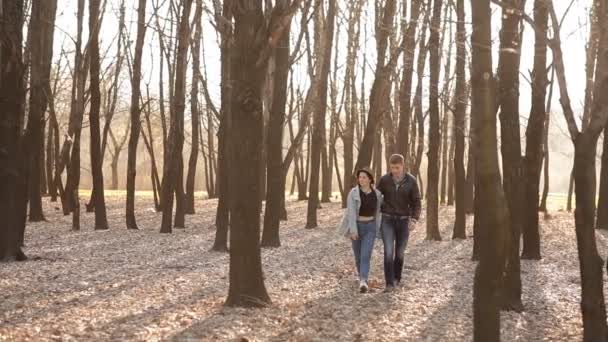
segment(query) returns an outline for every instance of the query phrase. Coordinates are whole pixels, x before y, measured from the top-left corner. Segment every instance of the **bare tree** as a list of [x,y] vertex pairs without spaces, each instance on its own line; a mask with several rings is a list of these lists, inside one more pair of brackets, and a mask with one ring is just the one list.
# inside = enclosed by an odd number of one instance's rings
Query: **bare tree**
[[200,116],[198,97],[199,90],[200,56],[202,33],[202,22],[201,18],[203,9],[202,0],[196,0],[196,8],[194,18],[194,23],[195,27],[192,45],[192,79],[190,100],[191,102],[191,120],[192,127],[191,142],[191,151],[189,161],[186,188],[186,203],[185,212],[188,214],[195,214],[194,197],[194,190],[196,171],[196,167],[198,159],[198,142],[200,138],[199,126]]
[[[165,158],[166,162],[164,167],[161,196],[161,203],[163,211],[161,229],[161,233],[172,233],[172,224],[174,195],[177,197],[183,197],[183,183],[180,188],[180,184],[184,178],[179,176],[183,173],[183,161],[181,156],[183,148],[183,143],[185,99],[185,85],[188,48],[190,44],[190,30],[189,17],[192,4],[192,0],[184,0],[179,26],[177,53],[175,69],[175,80],[171,108],[171,123],[169,133],[167,150],[168,154]],[[180,211],[179,208],[176,212],[175,227],[183,227],[180,221]]]
[[440,22],[441,18],[442,0],[434,0],[432,21],[430,26],[431,32],[429,40],[430,60],[430,90],[429,105],[430,119],[429,142],[428,160],[427,205],[427,224],[426,239],[431,240],[441,240],[439,229],[438,215],[439,209],[439,195],[440,167],[439,152],[441,140],[439,104],[439,90],[440,58],[440,51],[439,40],[441,27]]
[[[355,164],[355,170],[371,164],[372,158],[372,154],[379,131],[380,124],[384,115],[389,111],[390,97],[390,78],[396,65],[402,51],[401,47],[391,54],[387,62],[388,38],[393,27],[396,5],[394,0],[387,0],[383,7],[377,7],[381,11],[379,28],[376,35],[377,49],[377,60],[374,80],[369,99],[369,111],[362,141],[359,145],[359,152],[357,160]],[[348,170],[351,178],[351,183],[355,183],[352,176],[354,170]]]
[[480,225],[478,232],[480,241],[480,259],[475,272],[473,309],[474,319],[474,341],[500,341],[500,299],[498,295],[507,257],[509,214],[505,197],[501,184],[497,150],[497,129],[495,94],[495,80],[492,73],[491,31],[492,27],[490,4],[489,0],[471,0],[473,32],[471,37],[472,55],[472,72],[471,76],[472,96],[472,113],[479,116],[477,129],[478,137],[477,142],[478,152],[476,156],[477,176],[479,184],[476,194],[483,209],[478,212]]
[[323,10],[324,6],[323,2],[320,2],[317,9],[317,16],[315,22],[315,43],[318,67],[317,72],[320,76],[318,87],[316,91],[316,105],[314,111],[311,141],[311,167],[310,182],[308,204],[306,229],[317,228],[317,210],[319,206],[320,173],[321,165],[321,150],[325,150],[324,145],[326,138],[325,118],[326,116],[328,81],[331,63],[332,49],[336,11],[336,0],[329,0],[329,4],[326,17]]
[[605,340],[608,335],[608,327],[606,323],[606,315],[605,302],[603,291],[603,259],[598,255],[594,229],[596,206],[596,200],[595,157],[598,139],[608,120],[608,98],[602,95],[608,91],[608,28],[606,24],[608,17],[608,4],[602,1],[597,8],[599,26],[599,41],[592,102],[589,117],[589,124],[580,132],[570,102],[561,45],[560,29],[559,20],[553,7],[553,2],[549,1],[547,5],[553,30],[553,38],[548,41],[554,57],[554,64],[560,92],[560,101],[575,150],[574,163],[574,179],[576,190],[576,207],[575,216],[577,243],[581,274],[581,287],[582,291],[581,304],[584,331],[583,340],[588,341]]
[[455,104],[454,115],[453,140],[455,140],[455,155],[454,159],[455,181],[455,222],[453,236],[454,239],[466,239],[466,223],[465,200],[465,169],[464,165],[466,108],[468,101],[465,76],[466,52],[466,37],[464,0],[457,0],[457,37],[456,67]]
[[[503,287],[502,300],[502,308],[519,312],[523,310],[523,305],[521,299],[520,257],[519,256],[523,207],[524,191],[520,180],[523,173],[523,162],[521,152],[521,145],[519,111],[519,74],[521,55],[521,18],[510,8],[502,8],[502,27],[500,33],[500,51],[498,69],[498,106],[500,111],[501,133],[501,147],[503,167],[503,187],[508,204],[510,216],[510,234],[509,255]],[[525,0],[509,0],[505,2],[511,7],[523,11]]]
[[542,165],[542,143],[543,137],[539,132],[543,131],[546,118],[545,106],[547,79],[547,44],[546,44],[548,16],[546,1],[542,0],[534,0],[535,48],[534,67],[532,77],[532,104],[526,134],[525,179],[525,197],[523,231],[523,243],[522,258],[536,260],[541,259],[538,211],[540,174]]
[[102,168],[101,145],[99,118],[101,101],[100,82],[100,67],[99,38],[100,22],[99,18],[100,4],[100,0],[89,0],[89,30],[90,34],[89,43],[89,49],[91,57],[90,66],[90,85],[91,99],[89,116],[91,141],[90,145],[91,155],[91,165],[94,187],[95,189],[93,201],[95,209],[95,230],[102,230],[108,229],[104,195],[104,186]]
[[53,53],[54,26],[57,4],[55,0],[32,3],[32,13],[29,30],[30,63],[29,112],[26,135],[28,141],[29,169],[29,221],[35,222],[44,220],[41,197],[41,183],[40,175],[43,165],[44,127],[43,129],[44,116],[47,106],[47,97],[45,93],[45,86],[49,79]]
[[[214,244],[211,250],[224,252],[228,251],[228,233],[230,221],[230,205],[229,172],[230,166],[229,162],[230,148],[228,140],[231,127],[231,115],[232,79],[231,56],[232,48],[230,42],[233,38],[232,25],[233,15],[232,8],[233,0],[224,0],[221,8],[215,6],[215,21],[219,30],[221,39],[220,52],[221,50],[221,107],[220,122],[218,130],[218,205],[216,215],[216,232]],[[219,4],[214,1],[214,5]]]

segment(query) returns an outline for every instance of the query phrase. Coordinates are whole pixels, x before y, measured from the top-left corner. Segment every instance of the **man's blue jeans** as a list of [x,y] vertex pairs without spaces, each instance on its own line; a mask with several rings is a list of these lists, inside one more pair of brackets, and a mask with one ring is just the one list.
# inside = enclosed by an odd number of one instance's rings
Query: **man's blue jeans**
[[401,281],[402,272],[404,263],[404,254],[409,236],[409,218],[396,216],[386,215],[383,214],[382,219],[382,238],[384,246],[384,269],[386,285],[388,286],[392,286]]
[[357,222],[358,234],[358,239],[352,241],[352,245],[355,257],[356,265],[360,280],[367,282],[369,276],[371,257],[373,251],[374,241],[376,237],[376,221],[374,220],[368,222]]

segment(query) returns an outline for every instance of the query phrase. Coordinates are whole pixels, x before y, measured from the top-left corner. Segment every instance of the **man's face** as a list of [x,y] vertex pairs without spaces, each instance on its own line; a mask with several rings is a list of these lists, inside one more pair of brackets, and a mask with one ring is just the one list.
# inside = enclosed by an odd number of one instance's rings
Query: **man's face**
[[404,166],[402,163],[399,163],[395,164],[390,164],[390,171],[393,177],[394,177],[398,178],[402,176],[404,172]]

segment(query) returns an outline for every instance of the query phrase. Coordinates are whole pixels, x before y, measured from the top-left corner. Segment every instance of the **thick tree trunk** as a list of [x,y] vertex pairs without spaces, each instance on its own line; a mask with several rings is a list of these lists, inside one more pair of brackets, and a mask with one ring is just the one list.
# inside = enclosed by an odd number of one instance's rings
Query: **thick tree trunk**
[[44,133],[43,125],[44,117],[48,102],[45,92],[47,83],[50,77],[50,73],[53,53],[54,26],[57,6],[57,0],[49,0],[47,1],[36,1],[32,3],[32,12],[29,29],[31,42],[29,43],[31,68],[30,78],[29,113],[26,136],[30,139],[27,145],[29,158],[28,162],[29,172],[29,220],[33,222],[44,221],[41,196],[42,192],[40,175],[42,171],[44,155],[43,151]]
[[[500,107],[501,145],[503,172],[503,187],[507,201],[510,215],[510,241],[508,261],[502,291],[502,306],[504,310],[522,311],[520,260],[519,254],[520,248],[522,205],[524,199],[521,179],[523,175],[523,162],[521,152],[521,144],[519,114],[519,75],[521,50],[520,17],[514,14],[512,9],[502,9],[502,28],[500,34],[500,50],[498,70],[499,87],[498,92],[498,106]],[[525,0],[508,0],[507,5],[523,12]]]
[[473,30],[471,39],[472,53],[472,72],[471,76],[472,94],[472,113],[479,116],[478,137],[477,174],[479,182],[477,193],[482,210],[478,211],[480,226],[478,231],[480,242],[480,260],[475,271],[473,311],[474,317],[474,341],[500,341],[500,298],[499,294],[508,251],[509,212],[501,184],[497,150],[497,142],[495,100],[495,81],[492,75],[491,28],[490,0],[471,0]]
[[466,110],[468,99],[466,88],[465,70],[466,56],[465,6],[464,0],[457,0],[457,31],[456,88],[456,99],[454,115],[453,140],[455,140],[455,155],[454,159],[455,181],[455,221],[453,235],[453,239],[466,239],[466,223],[465,200],[465,172],[464,163],[465,141],[465,128]]
[[100,86],[100,65],[99,42],[100,20],[99,21],[100,4],[99,0],[89,0],[89,30],[90,34],[89,45],[89,49],[91,57],[90,66],[90,89],[91,95],[89,119],[90,123],[90,141],[91,165],[94,188],[95,226],[95,230],[104,230],[109,228],[106,213],[104,193],[104,185],[102,169],[101,141],[100,132],[100,121],[99,119],[101,99]]
[[[253,165],[250,177],[242,177],[240,168],[234,167],[229,170],[231,199],[230,204],[232,234],[230,234],[230,268],[229,272],[230,284],[226,305],[231,306],[258,307],[267,305],[271,302],[264,284],[259,241],[261,200],[260,168],[255,166],[260,165],[263,141],[262,86],[266,72],[267,61],[260,59],[267,42],[264,15],[261,1],[242,7],[234,12],[235,21],[234,28],[234,53],[230,59],[234,80],[232,103],[232,123],[231,142],[236,148],[232,148],[230,153],[231,165]],[[243,189],[248,190],[244,194]]]
[[333,43],[334,27],[336,12],[336,0],[329,0],[329,4],[326,17],[322,15],[322,11],[323,5],[318,9],[320,17],[318,20],[319,40],[317,43],[319,49],[318,53],[322,56],[319,61],[320,65],[318,70],[320,77],[317,93],[317,102],[314,111],[310,156],[311,158],[310,185],[307,212],[307,217],[306,228],[310,229],[318,227],[317,218],[317,211],[319,207],[319,195],[320,179],[321,159],[322,155],[321,150],[324,149],[325,136],[326,132],[325,125],[326,110],[327,104],[328,81],[331,63],[332,51],[331,47]]
[[16,0],[12,1],[0,1],[0,101],[3,105],[0,114],[0,146],[3,162],[0,166],[0,217],[4,218],[0,222],[0,260],[25,260],[26,256],[21,249],[20,235],[17,221],[19,220],[18,213],[17,193],[19,189],[18,183],[24,182],[22,171],[18,164],[19,159],[20,118],[25,106],[24,67],[22,59],[24,7],[23,0]]
[[546,2],[542,0],[535,0],[534,7],[534,19],[537,26],[535,33],[535,49],[534,66],[532,78],[533,85],[532,90],[532,105],[526,133],[526,151],[524,172],[525,190],[525,204],[523,208],[524,218],[523,227],[523,240],[522,259],[540,260],[541,256],[538,208],[539,200],[540,178],[542,166],[542,153],[543,135],[538,133],[543,131],[546,118],[545,108],[546,88],[548,83],[546,67],[547,57],[546,33],[548,18],[548,12]]
[[439,100],[440,49],[439,42],[440,31],[441,27],[440,22],[441,18],[442,0],[434,0],[433,13],[429,43],[430,57],[430,93],[429,102],[430,120],[429,137],[427,197],[427,215],[426,222],[427,224],[426,239],[440,241],[441,239],[439,228],[439,193],[440,171],[440,164],[439,151],[441,142]]
[[182,155],[184,135],[185,87],[188,49],[190,38],[189,18],[192,5],[192,0],[185,0],[183,4],[183,8],[179,24],[178,44],[177,51],[175,71],[175,84],[171,104],[171,123],[168,140],[166,163],[164,167],[161,195],[162,214],[161,233],[172,233],[172,227],[174,194],[176,198],[177,203],[175,218],[175,227],[183,227],[183,202],[184,198],[183,187],[183,160]]

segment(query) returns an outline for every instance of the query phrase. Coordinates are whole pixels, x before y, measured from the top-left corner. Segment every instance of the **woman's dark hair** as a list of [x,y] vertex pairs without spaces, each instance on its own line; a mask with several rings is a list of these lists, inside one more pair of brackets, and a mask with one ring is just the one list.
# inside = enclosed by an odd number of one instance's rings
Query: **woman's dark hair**
[[[370,184],[374,184],[374,177],[372,171],[368,168],[365,167],[358,170],[357,169],[356,175],[357,179],[359,177],[361,173],[365,173],[368,177],[370,180]],[[357,182],[358,184],[358,181]]]

